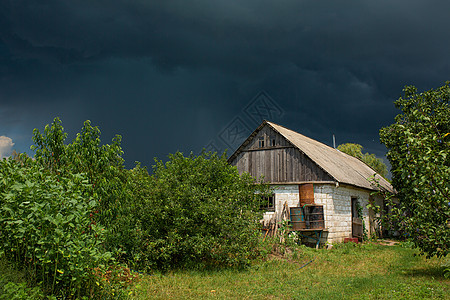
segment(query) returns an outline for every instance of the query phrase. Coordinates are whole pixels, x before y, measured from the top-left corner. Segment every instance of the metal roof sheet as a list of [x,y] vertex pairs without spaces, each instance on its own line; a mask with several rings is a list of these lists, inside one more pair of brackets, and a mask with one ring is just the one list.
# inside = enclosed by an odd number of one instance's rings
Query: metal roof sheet
[[[338,182],[372,190],[380,189],[370,180],[372,177],[376,179],[381,187],[390,192],[395,192],[392,186],[389,182],[359,159],[349,155],[315,140],[277,124],[268,121],[264,121],[247,140],[244,144],[248,143],[248,141],[253,136],[267,124],[284,137],[292,144],[311,159]],[[242,149],[241,145],[232,156],[233,157]]]

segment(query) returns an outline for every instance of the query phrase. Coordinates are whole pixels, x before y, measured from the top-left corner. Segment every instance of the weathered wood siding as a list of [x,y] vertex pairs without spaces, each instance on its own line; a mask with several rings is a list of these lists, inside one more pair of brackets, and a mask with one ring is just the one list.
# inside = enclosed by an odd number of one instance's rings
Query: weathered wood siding
[[[237,167],[240,173],[247,172],[255,178],[259,178],[264,175],[264,181],[273,183],[292,182],[317,181],[332,181],[333,179],[316,164],[304,154],[296,148],[283,137],[268,126],[264,126],[253,139],[231,163]],[[260,147],[261,137],[264,142],[264,147]]]

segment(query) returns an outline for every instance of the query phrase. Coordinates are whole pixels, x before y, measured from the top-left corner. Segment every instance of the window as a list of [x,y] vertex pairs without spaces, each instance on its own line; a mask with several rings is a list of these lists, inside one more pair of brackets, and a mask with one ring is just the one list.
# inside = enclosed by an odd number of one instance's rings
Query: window
[[271,144],[271,146],[274,147],[276,146],[276,141],[274,137],[272,137],[270,138]]
[[271,211],[275,211],[275,195],[273,194],[267,197],[261,197],[260,209],[262,210]]
[[259,140],[259,148],[264,148],[264,137],[260,137]]

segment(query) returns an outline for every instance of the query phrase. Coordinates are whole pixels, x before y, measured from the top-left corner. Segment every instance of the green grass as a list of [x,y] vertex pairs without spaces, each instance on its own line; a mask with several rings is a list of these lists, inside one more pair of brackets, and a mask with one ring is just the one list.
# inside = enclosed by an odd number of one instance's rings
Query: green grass
[[[443,277],[441,265],[444,261],[435,258],[428,260],[416,255],[415,250],[398,246],[383,246],[372,244],[357,245],[351,244],[341,244],[330,250],[321,249],[317,250],[301,247],[285,257],[273,256],[266,260],[256,263],[247,270],[197,271],[180,271],[162,274],[145,275],[136,288],[135,299],[200,299],[204,298],[223,299],[227,298],[238,299],[427,299],[450,299],[450,280]],[[314,258],[308,266],[301,267]]]

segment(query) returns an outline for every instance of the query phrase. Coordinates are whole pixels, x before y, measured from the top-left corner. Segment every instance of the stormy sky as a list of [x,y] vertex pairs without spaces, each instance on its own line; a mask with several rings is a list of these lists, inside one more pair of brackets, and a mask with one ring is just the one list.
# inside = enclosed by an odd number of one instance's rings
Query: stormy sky
[[322,0],[271,1],[263,0],[216,1],[208,0],[179,1],[121,0],[0,0],[0,156],[6,156],[13,150],[30,153],[32,129],[41,129],[56,117],[60,117],[71,141],[87,118],[102,131],[102,142],[109,143],[116,133],[122,135],[127,167],[132,167],[137,160],[150,167],[154,157],[165,159],[168,154],[178,151],[199,153],[202,148],[220,151],[229,148],[229,155],[265,118],[330,145],[334,133],[337,143],[354,142],[364,145],[364,150],[382,157],[387,150],[379,142],[378,129],[392,123],[397,111],[392,102],[401,96],[404,85],[415,85],[420,91],[439,87],[450,78],[450,0],[377,0]]

